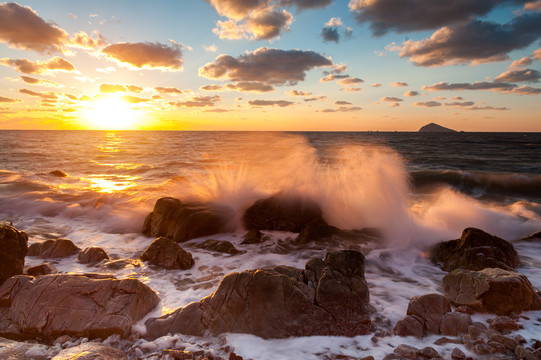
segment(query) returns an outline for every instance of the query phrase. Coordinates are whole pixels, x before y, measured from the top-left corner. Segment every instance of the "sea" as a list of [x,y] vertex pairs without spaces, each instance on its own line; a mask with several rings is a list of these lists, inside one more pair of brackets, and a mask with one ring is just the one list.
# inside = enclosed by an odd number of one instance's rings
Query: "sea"
[[[313,256],[323,257],[328,249],[316,246],[303,248],[284,247],[296,234],[281,232],[264,232],[270,239],[263,244],[241,245],[244,230],[241,219],[243,212],[257,200],[282,191],[307,196],[320,203],[325,221],[342,229],[377,229],[381,235],[375,241],[359,245],[366,257],[366,279],[370,289],[370,301],[381,324],[388,324],[389,329],[406,314],[408,302],[413,296],[442,291],[441,278],[446,274],[426,258],[427,247],[438,242],[459,238],[463,228],[476,227],[513,242],[522,260],[517,272],[525,274],[537,289],[541,289],[541,243],[516,241],[529,234],[541,230],[541,133],[466,133],[370,132],[202,132],[163,131],[0,131],[0,220],[9,222],[29,235],[29,244],[56,238],[69,238],[79,247],[100,246],[114,259],[134,259],[128,266],[118,269],[78,264],[75,257],[49,261],[62,273],[112,273],[119,278],[136,277],[158,293],[162,303],[148,316],[158,316],[211,294],[225,275],[232,272],[276,265],[302,267]],[[245,334],[225,334],[216,338],[196,338],[173,334],[154,341],[138,340],[128,346],[143,359],[166,348],[183,345],[188,349],[216,344],[217,348],[225,344],[245,359],[330,359],[334,355],[381,358],[403,342],[416,347],[432,346],[446,358],[455,346],[474,356],[460,345],[434,345],[435,336],[421,340],[388,336],[375,341],[371,335],[353,337],[308,337],[268,340]],[[194,239],[180,245],[194,256],[195,264],[191,270],[162,270],[137,259],[153,240],[141,233],[144,220],[158,199],[166,196],[192,201],[213,202],[228,206],[235,211],[235,232]],[[523,328],[517,332],[528,340],[539,339],[541,332],[541,311],[527,313],[520,321]],[[198,244],[210,238],[229,241],[245,253],[233,256],[196,248]],[[44,259],[26,257],[26,266],[40,265]],[[145,328],[142,320],[135,328],[143,335]],[[486,321],[491,315],[475,315],[479,321]],[[121,346],[118,339],[108,343]]]

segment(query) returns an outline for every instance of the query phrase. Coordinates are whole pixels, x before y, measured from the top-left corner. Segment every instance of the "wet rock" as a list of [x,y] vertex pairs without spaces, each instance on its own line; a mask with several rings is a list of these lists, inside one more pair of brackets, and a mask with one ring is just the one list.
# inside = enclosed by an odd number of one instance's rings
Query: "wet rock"
[[138,260],[132,259],[116,259],[118,260],[113,260],[105,262],[103,265],[104,268],[111,270],[118,270],[126,268],[136,268],[141,267],[142,263]]
[[307,286],[305,271],[285,266],[279,266],[230,274],[224,277],[218,288],[212,295],[158,318],[149,319],[146,323],[149,338],[155,338],[171,333],[177,333],[200,336],[208,332],[215,335],[227,332],[248,333],[265,338],[282,338],[294,336],[331,335],[351,336],[367,334],[371,331],[369,296],[368,289],[364,276],[364,257],[360,252],[346,250],[327,253],[321,275],[317,282],[317,287]]
[[474,339],[476,339],[484,335],[487,329],[485,325],[481,323],[477,322],[475,322],[468,326],[468,330],[467,333]]
[[423,324],[423,320],[416,316],[406,315],[405,317],[397,322],[393,330],[394,333],[399,336],[414,336],[418,338],[422,338],[425,333],[425,329]]
[[99,360],[103,359],[110,360],[127,360],[128,358],[125,352],[121,350],[99,343],[92,342],[88,342],[80,345],[76,346],[60,351],[52,360]]
[[473,315],[475,312],[473,309],[467,306],[459,306],[454,310],[457,312],[459,312],[464,313],[469,315]]
[[35,243],[31,245],[28,249],[27,256],[34,256],[42,258],[62,258],[71,256],[78,253],[82,250],[74,244],[71,240],[67,239],[58,239],[54,240],[47,240],[41,243]]
[[[407,316],[396,324],[394,330],[395,334],[403,336],[410,335],[421,337],[427,332],[433,334],[439,334],[443,315],[451,311],[451,304],[447,298],[439,294],[429,294],[425,295],[413,297],[408,304]],[[415,324],[415,320],[421,324],[423,330],[421,336],[419,336],[419,326]]]
[[471,319],[469,315],[463,313],[455,312],[449,312],[442,316],[440,331],[441,335],[452,336],[456,336],[460,334],[468,333],[468,328],[471,323]]
[[28,250],[27,244],[28,242],[28,237],[26,233],[18,230],[9,224],[0,224],[0,286],[7,279],[12,276],[22,274],[24,266],[24,260]]
[[524,275],[518,273],[497,268],[488,268],[480,271],[455,270],[442,278],[442,286],[445,294],[451,301],[456,306],[466,305],[478,311],[492,313],[499,315],[507,315],[512,312],[519,313],[523,311],[541,309],[541,300],[528,280]]
[[132,279],[119,280],[107,279],[94,280],[84,276],[72,275],[47,275],[34,278],[28,276],[18,275],[7,280],[0,288],[0,336],[19,340],[30,339],[39,339],[54,340],[60,335],[68,335],[91,338],[106,338],[114,333],[124,337],[129,334],[134,323],[142,318],[158,304],[159,298],[152,290],[138,280]]
[[249,231],[244,235],[243,240],[240,245],[251,244],[257,244],[261,243],[265,240],[260,230],[254,229]]
[[486,268],[501,268],[505,270],[513,270],[519,265],[519,256],[512,244],[500,238],[475,228],[468,228],[463,231],[461,238],[457,240],[453,240],[437,244],[430,249],[430,258],[434,263],[442,265],[443,270],[448,271],[452,271],[456,269],[463,269],[476,271]]
[[55,170],[50,172],[49,173],[49,174],[54,176],[64,178],[69,176],[64,172],[60,170]]
[[520,345],[516,347],[514,352],[518,359],[523,360],[538,360],[538,358],[529,350]]
[[177,199],[169,197],[157,199],[153,212],[150,213],[145,220],[142,232],[148,236],[160,237],[161,236],[170,238],[177,242],[183,242],[195,238],[225,232],[229,232],[234,231],[234,212],[229,208],[212,204],[190,203],[184,203]]
[[434,345],[439,345],[437,346],[445,345],[450,343],[455,344],[462,344],[462,341],[445,337],[440,337],[442,338],[438,338],[434,343]]
[[210,239],[196,246],[197,248],[224,253],[232,255],[243,253],[243,252],[236,249],[232,243],[228,241],[223,241]]
[[519,241],[541,241],[541,231],[537,231],[537,232],[531,234],[525,237],[520,239]]
[[104,250],[100,247],[92,246],[93,247],[88,247],[79,253],[78,258],[78,262],[84,264],[95,264],[103,260],[109,260],[109,257]]
[[430,347],[426,347],[420,350],[419,349],[418,355],[419,355],[424,358],[429,359],[439,359],[443,358],[441,356],[434,348]]
[[153,241],[151,245],[147,248],[141,256],[141,260],[150,262],[155,265],[163,267],[167,269],[189,269],[195,264],[191,254],[180,247],[177,243],[170,239],[165,237],[159,237]]
[[34,277],[43,275],[54,274],[58,272],[55,266],[49,263],[43,263],[43,264],[28,268],[26,272],[29,275]]
[[490,322],[490,327],[499,331],[510,330],[514,331],[515,330],[519,330],[519,324],[509,317],[507,316],[498,316]]
[[418,350],[418,349],[412,346],[405,344],[401,344],[395,348],[393,352],[402,358],[414,360],[417,358]]
[[344,239],[349,237],[347,233],[333,226],[327,224],[322,220],[317,222],[313,222],[306,225],[295,239],[295,244],[305,244],[311,242],[315,242],[330,241]]
[[517,341],[507,336],[506,336],[499,334],[493,334],[490,338],[491,341],[493,341],[497,342],[501,344],[507,349],[511,351],[514,351],[515,349],[519,344]]
[[244,225],[247,230],[270,230],[296,232],[300,232],[309,224],[323,222],[321,208],[317,203],[310,199],[305,197],[288,195],[280,193],[269,198],[257,200],[250,208],[248,208],[243,216],[243,221]]
[[455,347],[452,351],[451,356],[452,359],[455,360],[462,360],[466,359],[466,356],[463,351],[458,348]]
[[162,356],[167,356],[171,359],[178,360],[191,360],[194,358],[194,354],[192,353],[193,352],[174,349],[166,349],[162,350]]

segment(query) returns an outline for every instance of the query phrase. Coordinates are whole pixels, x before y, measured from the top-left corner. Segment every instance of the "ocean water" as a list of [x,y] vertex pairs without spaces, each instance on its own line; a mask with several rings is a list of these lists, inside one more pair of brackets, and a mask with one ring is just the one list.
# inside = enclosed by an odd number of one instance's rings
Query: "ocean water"
[[[240,221],[243,211],[258,199],[283,191],[310,196],[320,204],[326,222],[344,229],[378,228],[384,234],[384,239],[359,246],[367,258],[366,277],[379,321],[391,328],[405,313],[410,297],[441,291],[440,282],[444,273],[423,256],[426,246],[440,241],[458,238],[464,228],[474,226],[512,241],[541,229],[541,133],[344,133],[206,132],[0,131],[0,220],[9,221],[29,234],[31,243],[61,237],[71,239],[78,247],[100,246],[114,259],[137,259],[153,239],[141,235],[143,221],[159,197],[170,196],[184,200],[211,201],[230,206],[237,215],[235,232],[195,239],[180,245],[194,255],[195,267],[184,271],[161,270],[137,261],[125,268],[118,270],[82,265],[70,258],[52,262],[62,273],[111,272],[120,278],[135,277],[152,287],[163,300],[153,316],[173,310],[212,293],[224,275],[234,271],[281,264],[303,268],[307,258],[324,255],[326,249],[315,247],[283,251],[283,243],[296,234],[276,232],[266,233],[272,240],[260,245],[240,245],[244,232]],[[417,340],[387,337],[385,344],[375,345],[369,336],[350,338],[322,337],[264,340],[250,335],[228,334],[225,341],[246,359],[318,359],[326,353],[363,357],[372,354],[377,358],[402,342],[420,346]],[[518,271],[526,274],[535,287],[541,287],[541,245],[531,243],[516,243],[522,262]],[[235,256],[216,254],[195,247],[208,238],[228,240],[247,253]],[[138,345],[146,353],[187,340],[177,335]],[[522,335],[531,340],[539,332],[539,322],[523,320]],[[449,354],[453,347],[434,347],[442,354]],[[37,265],[44,260],[27,258],[27,265]],[[67,176],[62,178],[50,172],[63,171]],[[207,339],[188,339],[196,343]]]

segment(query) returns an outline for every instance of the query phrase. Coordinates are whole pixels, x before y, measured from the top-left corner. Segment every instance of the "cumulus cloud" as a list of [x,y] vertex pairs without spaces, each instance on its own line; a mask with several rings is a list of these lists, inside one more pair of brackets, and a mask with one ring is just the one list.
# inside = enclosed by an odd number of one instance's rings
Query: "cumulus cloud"
[[536,50],[532,53],[532,55],[531,56],[539,61],[541,61],[541,48]]
[[362,88],[356,87],[347,87],[349,88],[344,88],[339,90],[343,90],[347,92],[358,92],[362,90]]
[[224,90],[223,86],[215,84],[213,84],[209,85],[201,86],[200,89],[204,91],[222,91]]
[[42,53],[46,53],[63,52],[68,39],[68,34],[56,25],[45,21],[33,10],[29,7],[25,7],[14,3],[0,3],[0,41],[7,43],[10,47],[19,49],[32,50]]
[[513,61],[508,68],[508,70],[518,70],[523,68],[527,66],[530,66],[533,62],[532,58],[526,57],[521,58],[521,59]]
[[329,82],[340,79],[345,79],[350,77],[349,75],[343,74],[329,74],[324,77],[320,79],[320,82]]
[[507,24],[499,24],[489,21],[473,20],[450,27],[444,27],[434,32],[430,38],[418,41],[408,40],[395,49],[400,50],[400,57],[408,57],[415,65],[427,67],[470,63],[474,64],[507,60],[509,51],[525,48],[541,37],[541,13],[535,13],[519,15]]
[[332,41],[338,43],[342,37],[350,37],[352,34],[352,29],[345,26],[340,18],[333,17],[326,23],[322,29],[321,34],[322,37],[325,42],[329,42]]
[[29,74],[39,74],[56,71],[75,71],[75,66],[68,61],[60,57],[53,57],[52,59],[42,62],[39,61],[33,62],[27,59],[12,59],[4,58],[0,59],[0,65],[11,66],[16,70],[22,73]]
[[154,87],[154,90],[161,94],[180,94],[184,93],[184,91],[174,87]]
[[181,45],[173,42],[169,45],[159,43],[141,42],[139,43],[120,43],[109,45],[100,51],[108,57],[122,63],[127,64],[139,68],[156,68],[175,71],[182,69],[183,60],[182,57]]
[[77,47],[87,49],[93,49],[101,47],[106,45],[106,41],[104,37],[98,32],[94,32],[94,37],[92,37],[85,32],[81,31],[72,36],[69,40],[69,45]]
[[509,70],[497,76],[494,80],[494,82],[507,82],[511,83],[522,82],[531,82],[529,83],[538,82],[541,77],[541,73],[538,71],[530,69],[523,69],[521,70]]
[[246,37],[246,31],[244,25],[237,24],[235,21],[231,20],[224,21],[218,20],[217,23],[217,27],[212,30],[214,34],[218,35],[220,39],[228,39],[232,40],[239,39]]
[[364,82],[362,79],[358,78],[346,77],[348,78],[344,78],[337,81],[338,84],[343,85],[354,85],[359,84]]
[[235,90],[241,92],[251,92],[260,93],[271,92],[275,90],[273,86],[259,82],[253,82],[246,81],[230,84],[225,84],[225,88],[229,90]]
[[402,102],[403,100],[403,99],[395,97],[382,97],[380,100],[380,101],[385,102]]
[[327,70],[323,71],[324,76],[325,75],[334,74],[341,74],[345,72],[347,68],[347,65],[341,64],[339,65],[332,65],[334,66],[330,69],[332,70]]
[[288,31],[293,18],[292,14],[291,14],[285,10],[279,11],[264,10],[253,14],[248,17],[246,24],[246,30],[257,40],[269,40],[279,36],[284,31]]
[[511,92],[517,95],[536,95],[541,94],[541,88],[538,88],[524,85],[512,90]]
[[217,95],[213,95],[215,96],[195,96],[189,99],[190,100],[181,101],[174,103],[173,104],[179,107],[210,107],[215,106],[215,103],[221,100],[221,97]]
[[413,106],[428,107],[437,107],[443,105],[439,102],[435,101],[426,101],[424,102],[417,102],[413,103]]
[[11,98],[0,96],[0,103],[11,103],[20,102],[23,100]]
[[299,10],[307,9],[324,8],[328,6],[332,1],[333,0],[280,0],[279,4],[283,6],[289,6],[287,7],[296,6]]
[[203,44],[203,48],[208,52],[216,52],[217,50],[217,46],[214,44],[208,46],[204,45]]
[[128,91],[138,93],[142,92],[144,89],[142,87],[135,85],[127,85],[126,87]]
[[419,96],[420,94],[419,92],[411,90],[404,92],[404,96],[409,97]]
[[541,0],[537,0],[537,1],[529,3],[526,3],[524,9],[528,11],[541,11]]
[[126,95],[122,96],[122,99],[127,102],[133,104],[144,103],[150,101],[149,99],[138,97],[129,95]]
[[317,67],[333,66],[332,61],[313,51],[293,50],[282,50],[263,47],[251,52],[246,53],[236,58],[228,55],[221,55],[216,58],[214,62],[208,63],[199,69],[199,74],[204,77],[210,79],[226,79],[235,82],[257,82],[269,85],[294,85],[305,79],[307,71]]
[[306,98],[303,99],[304,102],[320,101],[324,101],[327,100],[327,96],[323,95],[319,95],[321,96],[317,96]]
[[251,100],[247,102],[249,105],[254,106],[260,107],[261,106],[272,106],[285,107],[290,106],[295,104],[294,102],[283,100]]
[[393,82],[389,84],[393,87],[404,87],[408,86],[408,83],[404,82]]

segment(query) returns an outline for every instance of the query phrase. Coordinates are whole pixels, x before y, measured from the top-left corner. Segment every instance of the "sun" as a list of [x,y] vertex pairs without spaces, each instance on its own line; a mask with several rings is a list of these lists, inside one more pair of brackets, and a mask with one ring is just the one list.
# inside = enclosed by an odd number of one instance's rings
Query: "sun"
[[136,129],[141,115],[141,111],[131,107],[131,105],[120,97],[116,96],[108,96],[96,99],[85,112],[85,119],[91,129],[108,130],[125,130]]

